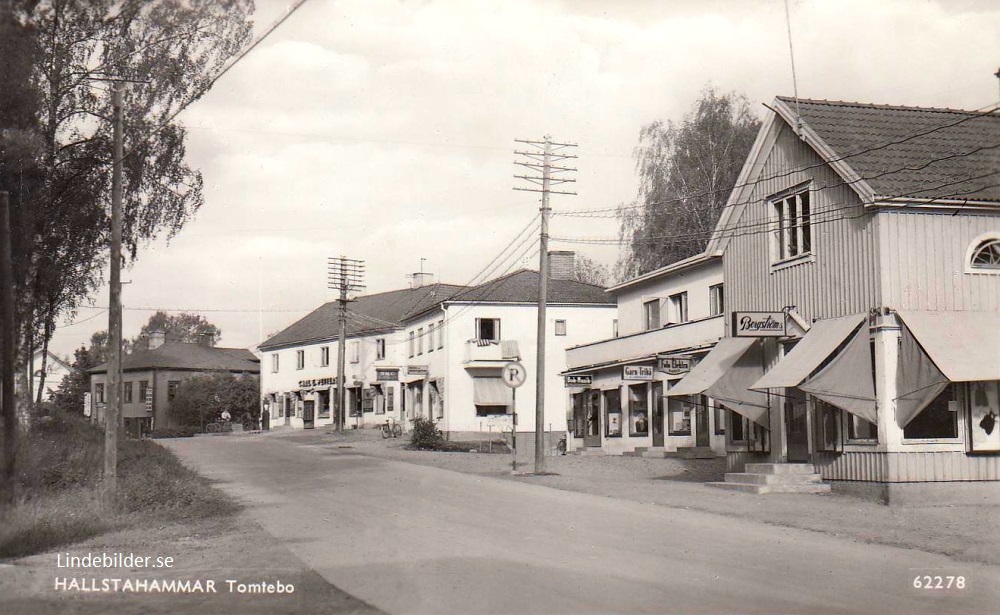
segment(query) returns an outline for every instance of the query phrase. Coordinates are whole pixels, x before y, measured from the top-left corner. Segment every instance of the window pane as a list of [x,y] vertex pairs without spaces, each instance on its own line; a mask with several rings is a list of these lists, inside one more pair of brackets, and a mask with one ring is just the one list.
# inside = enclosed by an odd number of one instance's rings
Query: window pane
[[904,427],[904,439],[958,438],[957,417],[956,391],[955,384],[947,386],[935,399]]
[[682,398],[678,397],[668,397],[668,433],[671,435],[691,435],[691,413],[692,407],[687,397]]
[[622,420],[620,391],[616,389],[604,392],[606,437],[620,437],[622,434],[622,429],[621,420]]
[[628,386],[629,404],[629,415],[630,435],[637,436],[645,436],[649,433],[647,384],[644,384]]
[[811,251],[811,216],[809,196],[809,191],[799,194],[800,202],[800,220],[802,253],[807,253]]
[[746,440],[745,420],[743,416],[735,412],[727,410],[729,420],[730,438],[731,442],[740,442]]

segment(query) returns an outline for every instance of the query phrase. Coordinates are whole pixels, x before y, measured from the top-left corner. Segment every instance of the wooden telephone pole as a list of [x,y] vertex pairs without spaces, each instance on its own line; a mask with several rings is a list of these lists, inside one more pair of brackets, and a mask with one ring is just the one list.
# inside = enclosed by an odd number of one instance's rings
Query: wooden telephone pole
[[123,135],[122,84],[116,81],[113,85],[114,128],[114,142],[111,215],[110,276],[109,328],[110,357],[107,374],[107,401],[105,413],[104,490],[104,503],[109,509],[113,506],[117,489],[117,443],[121,410],[122,315],[121,292],[122,240],[122,179]]
[[348,293],[363,290],[365,287],[363,283],[365,270],[364,261],[341,256],[328,259],[328,289],[339,291],[340,312],[339,317],[337,384],[337,401],[335,409],[336,431],[343,431],[346,420],[345,362],[346,346],[346,330]]
[[575,195],[575,192],[553,190],[551,186],[574,182],[576,180],[555,175],[559,173],[574,172],[578,169],[554,165],[553,163],[577,158],[577,156],[560,152],[566,148],[577,146],[574,144],[554,143],[547,134],[542,141],[514,140],[534,148],[528,151],[514,151],[528,160],[514,162],[540,175],[515,175],[515,177],[531,182],[539,187],[514,187],[517,190],[542,193],[540,210],[541,214],[539,265],[539,289],[537,319],[537,329],[535,433],[535,474],[545,472],[545,457],[544,426],[545,422],[544,399],[546,336],[546,313],[548,278],[548,223],[551,210],[549,206],[549,195],[553,193]]

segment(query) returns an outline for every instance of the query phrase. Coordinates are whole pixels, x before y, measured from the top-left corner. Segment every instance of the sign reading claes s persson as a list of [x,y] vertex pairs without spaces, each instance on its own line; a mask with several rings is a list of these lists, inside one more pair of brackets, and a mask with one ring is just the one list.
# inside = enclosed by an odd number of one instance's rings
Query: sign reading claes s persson
[[772,311],[768,312],[732,312],[732,332],[734,337],[782,337],[787,335],[786,328],[786,314],[782,311]]

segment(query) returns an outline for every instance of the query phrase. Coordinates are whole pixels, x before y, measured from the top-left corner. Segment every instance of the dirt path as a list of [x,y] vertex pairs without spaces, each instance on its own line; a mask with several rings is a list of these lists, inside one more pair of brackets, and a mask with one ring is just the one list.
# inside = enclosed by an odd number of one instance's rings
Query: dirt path
[[[59,551],[31,556],[0,566],[0,612],[16,615],[51,614],[95,614],[138,615],[153,614],[190,615],[230,613],[270,615],[289,613],[374,614],[380,611],[339,590],[313,571],[242,513],[237,519],[219,519],[187,524],[111,533]],[[169,569],[110,568],[66,569],[57,565],[68,556],[84,556],[88,554],[120,553],[173,558],[173,567]],[[81,579],[80,587],[101,587],[105,578],[111,586],[117,578],[121,588],[127,578],[137,588],[144,579],[149,588],[153,580],[200,581],[203,589],[213,580],[216,592],[173,593],[141,592],[96,592],[73,589],[70,579]],[[277,583],[295,588],[291,593],[251,593],[254,583]],[[64,580],[67,590],[55,589],[59,580]],[[231,590],[227,580],[239,581]],[[247,585],[240,594],[240,584]]]

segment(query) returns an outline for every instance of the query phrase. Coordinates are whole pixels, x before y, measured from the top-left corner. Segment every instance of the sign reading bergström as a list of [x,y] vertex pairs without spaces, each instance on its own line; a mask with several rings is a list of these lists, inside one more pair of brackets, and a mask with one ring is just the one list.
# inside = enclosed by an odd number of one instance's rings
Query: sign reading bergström
[[786,314],[782,311],[772,311],[768,312],[732,312],[732,337],[782,337],[787,335],[786,326]]

